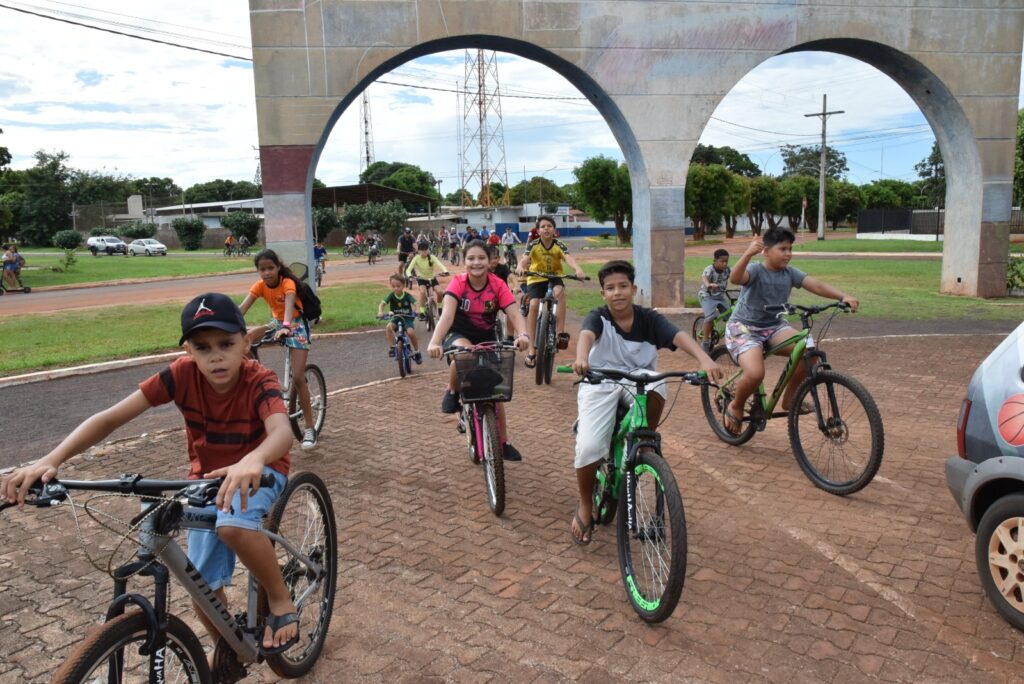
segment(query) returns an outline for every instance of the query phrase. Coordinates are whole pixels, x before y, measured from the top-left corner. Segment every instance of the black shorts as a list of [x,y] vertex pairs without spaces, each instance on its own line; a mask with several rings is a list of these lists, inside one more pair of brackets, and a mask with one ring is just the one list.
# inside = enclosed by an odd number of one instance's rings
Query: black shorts
[[545,297],[549,283],[553,287],[560,285],[564,286],[563,280],[560,278],[550,278],[552,279],[534,283],[528,285],[526,291],[528,295],[531,299],[542,299]]
[[419,286],[424,288],[429,287],[433,287],[437,288],[439,285],[437,278],[428,279],[416,278],[416,282]]
[[398,258],[399,262],[404,264],[412,253],[408,252],[398,252]]
[[445,336],[442,347],[446,352],[456,348],[455,342],[465,339],[474,345],[482,344],[496,341],[495,331],[479,331],[469,334],[452,330]]

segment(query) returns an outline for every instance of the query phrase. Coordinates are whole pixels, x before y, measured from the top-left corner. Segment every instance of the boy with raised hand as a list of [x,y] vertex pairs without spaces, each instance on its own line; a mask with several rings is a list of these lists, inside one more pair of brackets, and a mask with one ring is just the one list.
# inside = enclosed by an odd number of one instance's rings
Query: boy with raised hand
[[[61,464],[95,444],[152,407],[174,401],[185,421],[189,467],[188,479],[224,478],[216,499],[217,515],[216,531],[189,530],[187,556],[226,608],[227,600],[223,587],[231,582],[236,554],[267,592],[270,611],[260,652],[266,655],[282,652],[298,642],[298,617],[269,539],[258,531],[263,518],[285,487],[290,463],[288,451],[293,439],[277,375],[247,356],[245,319],[231,298],[219,293],[206,293],[186,304],[181,316],[181,343],[187,354],[141,383],[136,391],[113,406],[85,420],[51,452],[33,464],[19,468],[0,480],[0,501],[24,502],[27,490],[35,481],[47,482],[56,477]],[[218,637],[215,628],[198,608],[196,612],[213,640]],[[273,475],[274,487],[259,487],[263,474]]]
[[[607,305],[591,311],[584,320],[578,337],[574,372],[583,377],[590,368],[610,368],[627,372],[647,371],[656,372],[658,350],[681,348],[696,360],[712,379],[718,379],[722,372],[689,334],[680,330],[658,311],[633,304],[636,292],[634,267],[626,261],[607,262],[598,273],[602,297]],[[614,427],[616,410],[620,397],[627,396],[629,383],[580,384],[578,394],[578,419],[575,464],[579,498],[571,528],[573,542],[586,545],[591,541],[594,524],[592,494],[598,468],[606,455]],[[664,406],[665,384],[658,382],[648,388],[648,421],[652,429],[657,426]]]
[[[795,235],[787,229],[776,228],[766,232],[763,237],[755,237],[733,268],[730,283],[744,286],[726,328],[725,343],[732,358],[744,371],[735,386],[736,395],[724,411],[723,425],[730,433],[739,434],[742,430],[743,408],[749,397],[762,381],[765,373],[764,351],[798,334],[787,322],[765,308],[788,303],[792,287],[801,287],[814,294],[847,303],[854,312],[859,308],[858,300],[790,265]],[[800,362],[783,395],[782,409],[789,410],[795,390],[806,377],[806,365]],[[752,257],[763,253],[765,262],[750,264]],[[791,345],[779,350],[776,354],[788,356],[792,349]]]

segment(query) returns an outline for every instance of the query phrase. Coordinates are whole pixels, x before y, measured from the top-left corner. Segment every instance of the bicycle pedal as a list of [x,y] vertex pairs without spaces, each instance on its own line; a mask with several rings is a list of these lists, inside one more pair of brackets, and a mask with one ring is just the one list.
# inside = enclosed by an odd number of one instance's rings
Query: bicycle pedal
[[235,653],[222,638],[218,638],[214,652],[211,671],[212,681],[218,684],[233,684],[247,677],[248,673],[247,668],[239,662]]

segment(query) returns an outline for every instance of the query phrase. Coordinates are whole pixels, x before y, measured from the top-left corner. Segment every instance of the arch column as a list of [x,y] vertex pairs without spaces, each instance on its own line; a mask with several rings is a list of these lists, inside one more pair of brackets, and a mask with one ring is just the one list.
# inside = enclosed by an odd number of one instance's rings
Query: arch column
[[312,262],[313,231],[306,186],[315,149],[315,145],[261,145],[260,152],[264,205],[264,224],[267,246],[277,252],[285,264],[302,263],[308,267]]

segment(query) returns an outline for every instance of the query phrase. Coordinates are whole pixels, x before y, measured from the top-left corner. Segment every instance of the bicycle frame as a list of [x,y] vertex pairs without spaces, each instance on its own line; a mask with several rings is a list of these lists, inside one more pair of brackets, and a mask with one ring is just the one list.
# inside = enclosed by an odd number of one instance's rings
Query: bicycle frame
[[[628,525],[630,530],[635,531],[635,503],[632,499],[635,491],[632,480],[634,476],[633,467],[639,449],[646,447],[654,447],[660,454],[660,436],[649,425],[647,411],[647,396],[645,386],[638,385],[630,406],[620,423],[619,428],[612,438],[611,445],[613,468],[612,483],[600,483],[609,487],[613,499],[617,501],[621,494],[624,483],[629,500],[627,502]],[[594,506],[599,507],[602,502],[594,500]],[[603,475],[598,471],[599,482]]]

